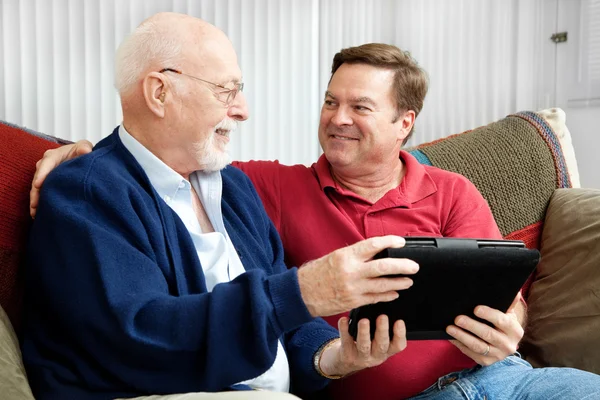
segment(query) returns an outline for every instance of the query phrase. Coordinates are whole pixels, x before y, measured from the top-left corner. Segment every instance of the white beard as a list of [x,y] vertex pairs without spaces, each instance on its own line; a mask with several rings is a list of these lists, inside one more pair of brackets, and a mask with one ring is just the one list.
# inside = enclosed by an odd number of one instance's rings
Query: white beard
[[220,123],[216,125],[212,133],[207,140],[202,143],[194,143],[194,150],[196,154],[196,158],[203,171],[212,172],[221,170],[231,163],[231,157],[228,151],[227,144],[222,150],[216,143],[216,136],[219,129],[228,131],[227,136],[237,128],[237,121],[225,117]]

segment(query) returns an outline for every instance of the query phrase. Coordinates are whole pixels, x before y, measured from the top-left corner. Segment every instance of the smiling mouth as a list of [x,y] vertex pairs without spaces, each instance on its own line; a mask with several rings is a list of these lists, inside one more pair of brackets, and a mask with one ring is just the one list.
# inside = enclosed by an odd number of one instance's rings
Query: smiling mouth
[[216,129],[215,132],[216,133],[227,138],[229,138],[230,130],[218,129]]
[[335,139],[346,140],[359,140],[356,138],[347,137],[335,135],[331,135],[331,137]]

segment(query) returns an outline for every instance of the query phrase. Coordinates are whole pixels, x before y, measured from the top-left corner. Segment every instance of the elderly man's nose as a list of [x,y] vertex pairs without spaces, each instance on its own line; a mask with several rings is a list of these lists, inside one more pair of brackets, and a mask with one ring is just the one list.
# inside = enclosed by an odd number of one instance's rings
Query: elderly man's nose
[[236,95],[229,107],[228,114],[230,118],[242,121],[246,120],[249,116],[249,112],[245,94],[241,91],[236,94]]

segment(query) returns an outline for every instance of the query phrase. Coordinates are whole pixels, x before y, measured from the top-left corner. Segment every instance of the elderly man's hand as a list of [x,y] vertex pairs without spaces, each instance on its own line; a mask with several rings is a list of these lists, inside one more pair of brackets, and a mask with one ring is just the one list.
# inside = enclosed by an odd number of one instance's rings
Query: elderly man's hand
[[383,249],[401,247],[406,243],[403,238],[396,236],[383,236],[368,239],[335,251],[319,259],[308,262],[298,270],[298,278],[302,297],[311,315],[316,316],[326,316],[338,314],[363,305],[391,301],[398,297],[397,291],[409,288],[413,282],[409,277],[390,277],[386,275],[413,274],[418,271],[418,264],[411,260],[405,259],[386,258],[373,260],[373,256]]
[[30,214],[33,219],[36,213],[39,199],[40,190],[43,182],[49,173],[60,164],[63,162],[81,155],[86,154],[92,151],[93,146],[88,140],[80,140],[74,144],[66,145],[55,149],[47,150],[44,154],[43,158],[36,163],[36,171],[32,183],[30,194]]
[[381,315],[376,320],[377,328],[372,342],[370,338],[370,331],[369,320],[365,319],[359,321],[356,343],[348,332],[349,321],[347,317],[342,317],[338,322],[341,340],[325,349],[320,357],[319,367],[325,375],[345,375],[362,369],[376,366],[381,364],[391,356],[405,349],[407,345],[405,323],[399,319],[394,325],[394,335],[391,341],[389,335],[389,324],[387,315]]
[[517,351],[518,344],[524,334],[522,324],[525,314],[524,306],[521,302],[521,293],[519,293],[506,313],[486,306],[477,306],[474,311],[476,316],[493,324],[495,328],[464,315],[458,316],[455,320],[455,325],[447,326],[447,333],[456,339],[451,342],[465,354],[481,365],[487,366],[504,359]]

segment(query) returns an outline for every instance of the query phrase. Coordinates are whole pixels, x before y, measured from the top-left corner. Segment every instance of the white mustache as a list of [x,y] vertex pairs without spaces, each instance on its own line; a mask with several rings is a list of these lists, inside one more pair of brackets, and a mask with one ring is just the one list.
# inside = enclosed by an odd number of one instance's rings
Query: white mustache
[[225,118],[227,119],[224,119],[220,122],[218,124],[214,129],[215,131],[220,129],[232,132],[236,130],[239,122],[233,119]]

